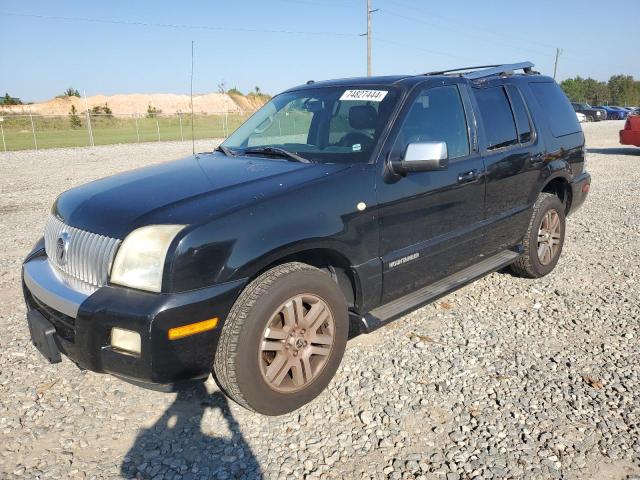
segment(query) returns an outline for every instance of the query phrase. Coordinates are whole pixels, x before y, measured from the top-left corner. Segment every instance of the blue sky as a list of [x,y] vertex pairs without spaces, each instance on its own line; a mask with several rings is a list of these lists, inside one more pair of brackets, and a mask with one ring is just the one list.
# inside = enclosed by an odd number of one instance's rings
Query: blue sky
[[[238,0],[234,2],[204,1],[84,1],[0,0],[0,89],[29,102],[48,99],[72,85],[88,95],[124,93],[188,93],[191,39],[196,43],[194,92],[216,92],[218,82],[246,91],[257,85],[272,94],[304,81],[366,74],[366,39],[357,35],[366,31],[365,0]],[[541,72],[552,75],[556,45],[563,49],[557,78],[561,79],[579,74],[605,80],[612,74],[625,73],[640,79],[640,59],[637,28],[640,22],[639,0],[537,0],[533,3],[513,0],[476,1],[394,0],[371,0],[378,11],[373,14],[373,74],[413,74],[445,67],[532,60]]]

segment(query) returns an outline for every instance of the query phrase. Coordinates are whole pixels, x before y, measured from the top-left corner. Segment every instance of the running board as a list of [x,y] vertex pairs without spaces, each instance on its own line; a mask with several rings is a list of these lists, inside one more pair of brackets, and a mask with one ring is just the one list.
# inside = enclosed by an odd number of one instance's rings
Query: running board
[[376,308],[362,317],[361,321],[365,333],[369,333],[379,328],[403,315],[412,311],[452,291],[462,287],[479,278],[512,263],[520,254],[510,250],[506,250],[445,278],[391,302]]

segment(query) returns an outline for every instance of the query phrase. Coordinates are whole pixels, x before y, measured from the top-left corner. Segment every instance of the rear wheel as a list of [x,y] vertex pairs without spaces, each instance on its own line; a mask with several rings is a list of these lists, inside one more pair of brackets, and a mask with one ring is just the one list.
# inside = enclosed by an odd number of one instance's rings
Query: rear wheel
[[234,400],[245,407],[266,415],[278,415],[290,412],[311,401],[328,385],[339,365],[346,345],[348,330],[347,305],[340,289],[327,274],[316,268],[300,263],[287,263],[267,271],[248,285],[235,303],[223,327],[214,362],[214,376],[223,390]]
[[564,206],[557,196],[549,193],[541,193],[534,206],[532,215],[527,232],[523,241],[524,252],[511,266],[512,271],[521,276],[531,278],[538,278],[546,275],[554,269],[559,259],[563,247],[565,231],[565,221]]

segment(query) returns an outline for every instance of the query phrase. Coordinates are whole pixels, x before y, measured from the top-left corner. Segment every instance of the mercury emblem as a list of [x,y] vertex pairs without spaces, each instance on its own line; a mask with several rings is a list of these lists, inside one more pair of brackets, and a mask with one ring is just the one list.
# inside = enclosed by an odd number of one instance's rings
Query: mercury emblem
[[67,255],[70,235],[66,232],[61,233],[56,242],[56,247],[55,254],[58,265],[65,265],[67,261]]

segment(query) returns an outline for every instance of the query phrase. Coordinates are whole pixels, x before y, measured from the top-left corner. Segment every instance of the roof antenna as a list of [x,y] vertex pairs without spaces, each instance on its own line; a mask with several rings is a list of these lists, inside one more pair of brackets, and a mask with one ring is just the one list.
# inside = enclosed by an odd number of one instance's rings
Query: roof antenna
[[192,144],[192,152],[195,157],[195,149],[194,126],[194,118],[193,95],[193,81],[194,59],[194,42],[192,39],[191,46],[191,67],[190,90],[190,96],[191,118],[191,122]]

